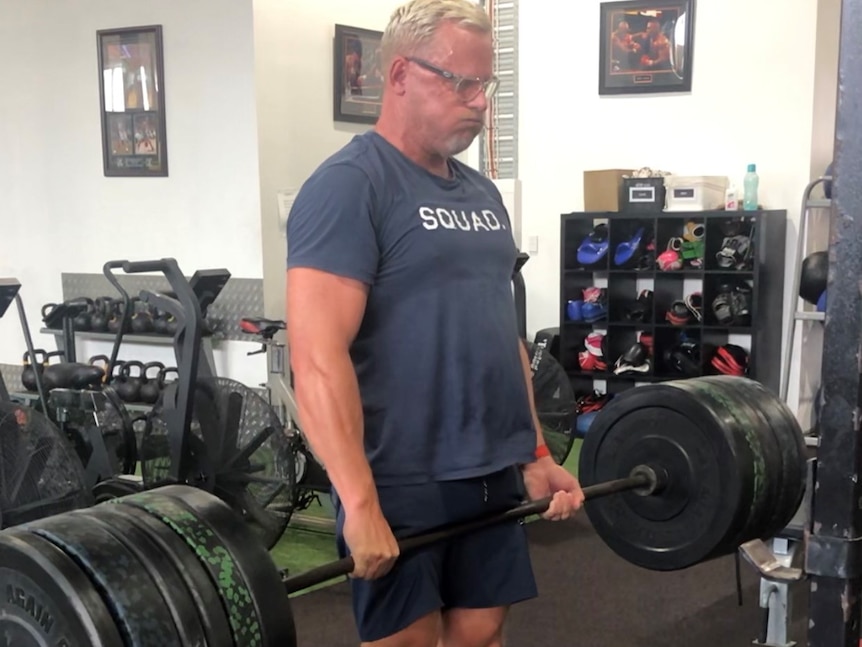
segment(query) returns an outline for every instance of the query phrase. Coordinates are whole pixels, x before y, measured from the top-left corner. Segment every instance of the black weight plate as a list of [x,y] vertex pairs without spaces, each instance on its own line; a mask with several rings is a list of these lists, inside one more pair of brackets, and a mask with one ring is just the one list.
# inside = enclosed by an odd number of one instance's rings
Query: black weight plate
[[[788,525],[803,502],[808,477],[807,450],[803,431],[795,415],[785,403],[770,392],[761,383],[753,382],[751,389],[763,393],[759,401],[766,411],[775,410],[775,415],[770,415],[779,445],[784,457],[784,482],[783,492],[786,496],[785,502],[781,506],[785,516],[776,523],[773,535]],[[778,423],[779,415],[784,424]]]
[[185,486],[168,486],[160,489],[160,494],[169,497],[207,523],[213,532],[235,559],[243,578],[248,585],[263,634],[263,645],[295,645],[295,627],[288,596],[285,591],[280,574],[269,553],[256,539],[255,531],[242,521],[229,505],[222,500],[199,489]]
[[787,424],[773,395],[753,389],[755,382],[746,378],[730,376],[711,376],[698,379],[701,387],[724,392],[740,415],[744,417],[749,427],[757,432],[761,439],[765,469],[766,488],[767,492],[765,504],[752,513],[758,517],[732,542],[737,545],[756,537],[766,539],[771,537],[786,524],[787,499],[794,496],[794,486],[786,482],[785,453],[781,446],[786,443],[779,428]]
[[151,539],[147,533],[128,521],[118,510],[118,506],[97,506],[82,512],[82,516],[86,516],[90,522],[98,524],[124,545],[127,550],[134,555],[152,579],[166,604],[178,633],[182,645],[207,645],[207,638],[192,595],[171,558]]
[[[225,606],[233,638],[237,647],[259,647],[279,643],[264,642],[261,622],[256,610],[254,595],[234,554],[208,524],[200,518],[198,511],[183,505],[169,496],[168,491],[195,489],[188,486],[167,486],[122,498],[108,503],[124,506],[134,506],[148,513],[168,526],[187,543],[210,575]],[[258,542],[241,530],[245,525],[235,518],[234,526],[230,531],[239,533],[248,544],[261,548]],[[197,490],[208,501],[220,501],[207,493]],[[272,593],[264,591],[260,594],[266,597]]]
[[686,568],[716,556],[724,547],[725,538],[739,523],[741,503],[749,501],[752,484],[739,469],[737,440],[728,436],[723,420],[692,396],[668,383],[628,390],[617,395],[599,412],[586,435],[580,452],[579,479],[584,486],[628,476],[637,464],[646,464],[663,469],[668,473],[668,485],[660,493],[644,496],[629,492],[588,500],[584,507],[596,531],[608,546],[625,560],[651,570],[676,570]]
[[772,514],[765,517],[765,523],[755,536],[764,539],[773,537],[790,523],[802,502],[807,480],[806,449],[802,430],[794,414],[780,399],[758,382],[750,379],[727,376],[713,376],[708,379],[734,389],[758,414],[761,422],[771,435],[777,452],[780,457],[781,473],[775,476],[780,483],[776,497],[772,503]]
[[116,647],[123,645],[119,632],[109,611],[96,589],[85,574],[74,562],[53,544],[39,537],[16,528],[4,531],[0,537],[0,597],[0,647],[87,647],[104,646]]
[[768,531],[783,514],[780,504],[785,492],[784,475],[784,458],[769,415],[764,409],[768,402],[761,402],[761,397],[753,398],[754,393],[749,386],[750,379],[732,376],[710,376],[701,378],[700,382],[704,387],[722,392],[732,401],[732,405],[745,422],[746,426],[757,432],[764,461],[764,495],[760,507],[752,511],[753,519],[740,535],[732,540],[731,544],[737,545],[756,537],[764,537]]
[[100,525],[89,523],[86,517],[76,512],[48,518],[24,526],[25,529],[49,541],[66,553],[88,576],[104,599],[123,637],[125,647],[183,647],[169,610],[155,583],[134,555]]
[[717,554],[725,554],[735,551],[741,543],[757,535],[765,517],[771,513],[770,506],[774,504],[777,491],[774,475],[781,470],[780,457],[768,432],[764,433],[763,425],[756,414],[741,395],[724,388],[721,381],[712,381],[710,377],[702,377],[671,383],[674,387],[686,392],[712,411],[721,420],[724,431],[734,446],[738,471],[744,483],[750,485],[744,489],[745,495],[739,502],[737,522],[728,531]]
[[194,601],[207,638],[204,644],[208,647],[233,647],[234,643],[227,615],[227,610],[211,578],[187,543],[169,527],[143,510],[132,506],[112,505],[98,506],[112,510],[116,516],[122,517],[130,524],[140,529],[156,544],[184,581],[186,590]]

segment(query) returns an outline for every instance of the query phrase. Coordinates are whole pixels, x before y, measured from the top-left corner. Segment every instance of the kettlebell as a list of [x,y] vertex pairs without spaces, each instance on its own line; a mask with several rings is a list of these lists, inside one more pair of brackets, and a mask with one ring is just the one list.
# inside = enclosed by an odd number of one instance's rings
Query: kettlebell
[[87,363],[93,366],[95,366],[101,369],[103,373],[102,381],[103,383],[108,381],[107,369],[110,362],[110,358],[106,355],[96,355],[89,358]]
[[[123,322],[125,307],[125,302],[121,299],[115,299],[111,301],[110,312],[107,325],[108,332],[115,334],[118,332]],[[129,333],[131,329],[130,321],[123,328],[123,333]]]
[[[139,395],[139,400],[144,403],[149,404],[153,404],[157,402],[161,391],[159,377],[165,368],[161,362],[156,361],[152,361],[143,366],[140,382]],[[151,375],[151,369],[159,369],[154,375]]]
[[159,372],[158,379],[159,388],[163,391],[166,388],[172,385],[176,380],[167,380],[167,375],[172,373],[178,376],[178,368],[174,367],[166,367]]
[[153,330],[156,334],[164,335],[167,334],[166,326],[167,324],[167,313],[164,312],[152,306]]
[[82,302],[86,304],[86,310],[75,317],[73,321],[75,330],[78,331],[90,331],[92,323],[91,322],[92,316],[94,312],[94,302],[92,299],[84,297],[76,300],[76,302]]
[[148,307],[137,297],[132,300],[132,304],[131,331],[137,334],[153,332],[153,322]]
[[29,352],[25,351],[22,360],[24,367],[21,378],[22,384],[27,391],[34,392],[38,390],[35,371],[38,370],[44,375],[44,366],[48,363],[47,352],[43,349],[34,349],[35,361],[35,365],[30,361]]
[[[134,403],[139,401],[141,378],[144,366],[142,362],[135,360],[125,362],[120,370],[118,383],[115,386],[115,390],[124,402]],[[138,375],[132,375],[132,368],[138,368]]]
[[46,326],[50,317],[53,312],[60,304],[54,303],[45,303],[40,310],[43,322],[46,322]]
[[115,389],[120,384],[123,379],[121,373],[125,361],[117,359],[112,368],[110,375],[107,375],[105,380],[106,384],[112,385]]
[[176,333],[178,327],[178,323],[174,315],[170,313],[166,313],[165,326],[165,333],[172,336]]
[[106,332],[109,315],[108,315],[110,299],[103,297],[98,297],[94,302],[93,311],[90,318],[90,330],[96,332]]

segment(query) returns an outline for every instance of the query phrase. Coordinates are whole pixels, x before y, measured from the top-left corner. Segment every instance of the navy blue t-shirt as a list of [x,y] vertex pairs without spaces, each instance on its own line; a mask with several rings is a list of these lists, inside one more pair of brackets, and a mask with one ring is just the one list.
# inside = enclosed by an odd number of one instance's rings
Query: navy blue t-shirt
[[310,267],[358,280],[370,286],[364,318],[351,349],[361,395],[364,417],[364,447],[378,485],[406,484],[480,476],[519,463],[533,460],[536,438],[519,351],[519,339],[511,280],[517,252],[507,211],[494,184],[473,169],[453,159],[451,180],[434,175],[410,160],[375,131],[358,136],[319,167],[300,189],[287,222],[287,268]]

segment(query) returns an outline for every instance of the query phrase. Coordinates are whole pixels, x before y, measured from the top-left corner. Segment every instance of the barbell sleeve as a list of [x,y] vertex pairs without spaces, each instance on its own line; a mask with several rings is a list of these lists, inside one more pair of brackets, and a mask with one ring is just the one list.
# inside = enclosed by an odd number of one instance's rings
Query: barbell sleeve
[[[516,520],[532,515],[545,513],[552,502],[552,496],[525,503],[514,508],[482,517],[402,539],[398,543],[400,555],[442,541],[473,532],[489,526]],[[346,576],[353,572],[355,565],[352,557],[348,556],[282,580],[288,594],[297,592],[325,582],[334,578]],[[649,474],[655,472],[649,468],[641,472],[636,467],[631,476],[602,483],[583,488],[585,500],[640,488],[654,488],[656,484]]]

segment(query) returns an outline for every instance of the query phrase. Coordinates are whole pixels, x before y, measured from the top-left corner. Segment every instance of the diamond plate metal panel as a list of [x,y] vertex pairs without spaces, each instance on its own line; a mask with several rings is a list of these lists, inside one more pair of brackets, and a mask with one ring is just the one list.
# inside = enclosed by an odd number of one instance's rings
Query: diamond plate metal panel
[[[242,332],[239,326],[240,319],[245,316],[264,316],[263,281],[259,279],[236,278],[232,277],[208,310],[207,317],[214,330],[213,339],[248,341],[248,336]],[[103,274],[75,273],[63,273],[61,277],[62,281],[63,300],[82,297],[92,298],[105,297],[116,298],[120,295]],[[117,273],[118,282],[134,297],[143,290],[154,291],[164,291],[171,289],[164,276],[150,275],[127,275]]]
[[21,376],[23,372],[23,365],[7,364],[0,363],[0,372],[9,392],[19,392],[24,390],[21,381]]

